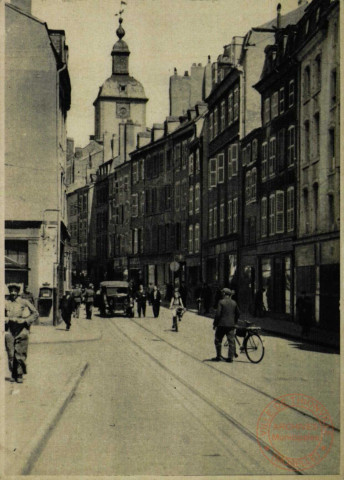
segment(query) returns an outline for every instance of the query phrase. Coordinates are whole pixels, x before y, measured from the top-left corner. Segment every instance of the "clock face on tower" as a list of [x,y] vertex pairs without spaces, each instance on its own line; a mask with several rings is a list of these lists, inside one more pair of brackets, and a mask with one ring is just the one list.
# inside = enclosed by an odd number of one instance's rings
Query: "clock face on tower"
[[127,104],[120,103],[116,105],[116,113],[117,117],[122,118],[128,118],[130,115],[130,106],[131,105]]

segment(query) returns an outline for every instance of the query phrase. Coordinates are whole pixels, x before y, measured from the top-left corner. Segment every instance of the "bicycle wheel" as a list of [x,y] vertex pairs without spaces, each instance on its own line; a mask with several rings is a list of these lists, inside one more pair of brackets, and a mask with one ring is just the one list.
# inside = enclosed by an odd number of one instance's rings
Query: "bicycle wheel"
[[259,363],[263,359],[265,351],[261,337],[257,333],[252,333],[247,336],[244,341],[244,347],[246,355],[250,362],[255,363]]

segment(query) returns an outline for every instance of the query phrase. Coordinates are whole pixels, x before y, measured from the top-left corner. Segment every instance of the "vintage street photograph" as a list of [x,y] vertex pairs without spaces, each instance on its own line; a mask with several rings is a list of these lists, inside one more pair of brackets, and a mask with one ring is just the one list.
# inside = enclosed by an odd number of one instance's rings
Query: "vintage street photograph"
[[340,0],[9,0],[0,2],[4,46],[1,78],[3,131],[3,229],[1,299],[4,310],[0,363],[2,394],[0,476],[111,477],[160,478],[172,477],[223,478],[299,475],[341,477],[341,435],[340,276]]

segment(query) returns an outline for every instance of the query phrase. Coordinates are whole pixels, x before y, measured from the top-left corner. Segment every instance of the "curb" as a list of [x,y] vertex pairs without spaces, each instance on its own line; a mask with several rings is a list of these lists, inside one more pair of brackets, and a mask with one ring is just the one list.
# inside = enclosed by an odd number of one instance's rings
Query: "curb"
[[50,434],[58,422],[63,412],[67,406],[75,392],[79,384],[89,365],[87,361],[79,367],[76,375],[74,375],[68,383],[64,391],[58,399],[53,410],[47,416],[43,425],[39,428],[27,447],[26,446],[20,454],[20,457],[24,459],[20,463],[16,458],[16,463],[12,468],[10,467],[6,475],[29,475],[35,463],[41,452],[45,442],[47,441]]

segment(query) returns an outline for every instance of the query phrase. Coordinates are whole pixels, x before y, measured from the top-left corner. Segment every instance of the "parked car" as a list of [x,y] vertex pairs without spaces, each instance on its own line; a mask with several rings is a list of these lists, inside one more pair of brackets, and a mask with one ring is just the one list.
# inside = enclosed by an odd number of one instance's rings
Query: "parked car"
[[113,315],[118,312],[130,317],[132,314],[132,301],[129,294],[129,286],[128,282],[124,281],[104,281],[100,283],[100,290],[97,296],[95,304],[99,307],[100,313],[103,316],[109,315]]

